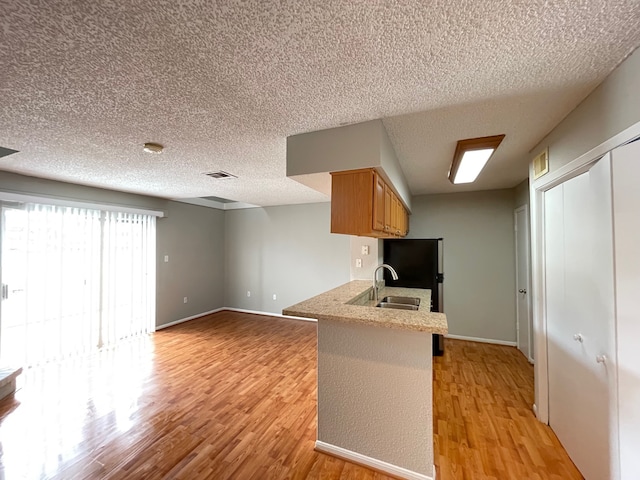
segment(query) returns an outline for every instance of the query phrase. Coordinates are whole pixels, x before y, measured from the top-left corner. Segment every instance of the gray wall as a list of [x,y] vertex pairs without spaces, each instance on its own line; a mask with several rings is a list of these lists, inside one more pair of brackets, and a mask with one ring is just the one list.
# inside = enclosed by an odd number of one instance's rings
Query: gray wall
[[318,324],[318,414],[317,439],[330,446],[343,448],[431,478],[434,467],[432,401],[433,395],[432,376],[431,333],[383,328],[377,326],[320,320]]
[[[411,196],[408,183],[400,166],[391,142],[381,120],[372,120],[366,122],[301,134],[287,137],[287,176],[304,180],[310,174],[375,167],[380,167],[385,178],[395,189],[403,203],[411,210]],[[323,193],[330,194],[330,183],[329,190]]]
[[[0,171],[0,190],[33,195],[164,211],[167,217],[157,219],[157,258],[156,325],[158,326],[223,306],[224,250],[224,212],[170,201],[164,199],[41,179]],[[169,254],[169,263],[164,263],[163,256]],[[188,296],[188,304],[183,303],[183,296]]]
[[531,151],[536,154],[549,146],[549,171],[554,171],[634,124],[640,121],[640,95],[638,91],[640,84],[640,50],[636,50],[621,64],[575,109]]
[[514,209],[520,207],[524,205],[529,205],[530,201],[530,197],[529,196],[530,192],[529,187],[529,181],[530,180],[526,179],[514,188],[514,195],[515,199],[514,204]]
[[155,197],[151,197],[104,189],[90,187],[69,183],[37,178],[8,172],[0,171],[0,187],[2,191],[53,197],[63,199],[130,207],[134,207],[152,210],[165,211],[168,200]]
[[[161,325],[216,309],[224,305],[224,211],[176,202],[167,202],[166,212],[168,216],[157,220],[157,284],[156,315],[157,325]],[[164,255],[169,255],[169,262],[164,262]],[[184,304],[183,299],[186,295],[188,303]]]
[[[225,306],[279,314],[286,307],[350,281],[350,236],[330,234],[330,203],[325,203],[282,206],[225,211]],[[272,299],[273,294],[277,294],[277,300]],[[247,291],[251,291],[251,296],[247,298]]]
[[[351,262],[350,269],[350,276],[351,280],[372,280],[374,270],[382,261],[382,240],[376,238],[357,236],[350,236],[350,258]],[[369,255],[362,254],[362,247],[366,245],[369,249]],[[362,263],[362,267],[357,267],[357,260],[360,259]],[[379,278],[382,278],[382,273],[378,272]]]
[[444,311],[448,318],[449,334],[513,342],[516,340],[515,307],[514,189],[435,195],[413,196],[413,213],[410,220],[411,228],[408,238],[444,238]]

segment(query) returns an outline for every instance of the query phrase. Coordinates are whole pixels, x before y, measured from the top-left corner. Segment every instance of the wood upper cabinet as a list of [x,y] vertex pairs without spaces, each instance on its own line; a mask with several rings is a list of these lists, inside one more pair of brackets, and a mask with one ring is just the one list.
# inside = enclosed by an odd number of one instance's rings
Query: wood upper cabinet
[[385,207],[384,222],[384,231],[386,234],[390,233],[392,228],[393,208],[393,202],[394,194],[387,184],[385,184],[384,209]]
[[374,169],[364,169],[332,173],[331,226],[331,232],[354,235],[376,237],[397,237],[406,235],[408,223],[408,214],[402,203],[391,188]]
[[387,186],[382,178],[376,173],[374,171],[375,188],[373,203],[373,223],[372,227],[374,231],[384,232],[385,227],[385,217],[386,211],[385,206],[385,202]]

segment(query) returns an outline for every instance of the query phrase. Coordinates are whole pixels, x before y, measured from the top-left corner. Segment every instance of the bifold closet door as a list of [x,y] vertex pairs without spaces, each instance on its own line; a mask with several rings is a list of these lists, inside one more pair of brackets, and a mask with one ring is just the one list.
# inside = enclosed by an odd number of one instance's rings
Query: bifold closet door
[[611,349],[614,329],[611,191],[610,161],[608,156],[595,164],[589,171],[571,179],[545,193],[545,286],[549,380],[549,423],[572,459],[586,479],[613,479],[612,455],[613,401],[611,393],[615,377],[615,349]]
[[638,184],[640,177],[640,140],[615,149],[612,153],[615,230],[616,277],[617,345],[619,404],[620,478],[624,480],[640,477],[640,313],[640,191]]

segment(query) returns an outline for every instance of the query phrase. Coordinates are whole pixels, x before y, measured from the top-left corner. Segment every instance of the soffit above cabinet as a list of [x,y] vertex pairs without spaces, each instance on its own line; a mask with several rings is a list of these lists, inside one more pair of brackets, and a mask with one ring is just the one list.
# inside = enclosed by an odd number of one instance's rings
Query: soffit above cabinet
[[411,196],[408,185],[382,121],[374,120],[366,122],[301,134],[287,137],[287,176],[307,186],[327,195],[331,194],[331,183],[330,172],[375,168],[392,187],[410,211],[411,205]]

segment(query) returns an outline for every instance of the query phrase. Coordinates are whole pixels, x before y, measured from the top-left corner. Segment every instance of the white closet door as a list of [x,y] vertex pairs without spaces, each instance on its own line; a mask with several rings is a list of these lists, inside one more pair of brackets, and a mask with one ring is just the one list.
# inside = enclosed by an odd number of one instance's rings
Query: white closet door
[[640,478],[640,347],[640,251],[640,189],[638,183],[640,176],[640,140],[616,149],[612,152],[615,225],[616,280],[617,310],[619,414],[620,464],[621,480]]
[[611,456],[612,406],[610,391],[616,369],[610,364],[615,358],[615,351],[610,349],[613,335],[613,280],[610,164],[607,157],[594,165],[590,171],[572,179],[545,193],[545,246],[549,384],[549,422],[572,459],[587,480],[612,478]]

